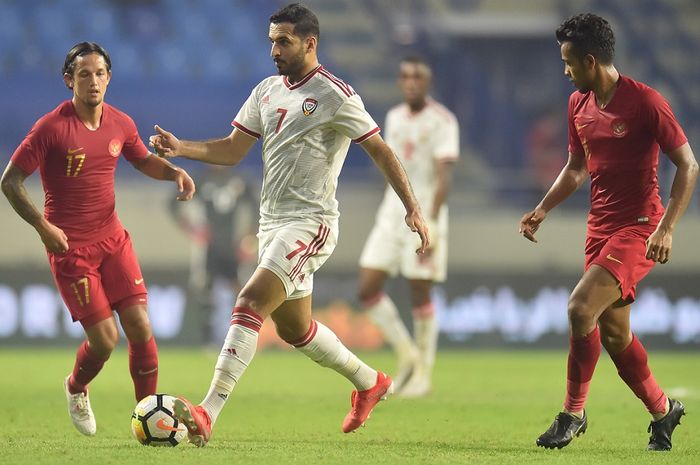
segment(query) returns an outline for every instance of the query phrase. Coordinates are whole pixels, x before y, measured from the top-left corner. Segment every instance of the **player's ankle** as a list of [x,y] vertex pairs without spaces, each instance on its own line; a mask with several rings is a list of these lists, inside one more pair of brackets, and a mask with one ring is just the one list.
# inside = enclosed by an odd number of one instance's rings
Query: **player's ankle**
[[584,415],[584,410],[572,411],[565,409],[564,408],[564,412],[579,419],[582,419]]

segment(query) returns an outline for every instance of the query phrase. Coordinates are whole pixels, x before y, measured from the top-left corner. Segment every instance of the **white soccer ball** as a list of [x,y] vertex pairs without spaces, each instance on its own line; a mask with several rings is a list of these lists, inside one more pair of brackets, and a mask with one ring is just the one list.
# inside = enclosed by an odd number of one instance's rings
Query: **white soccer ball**
[[159,446],[176,446],[187,437],[186,427],[173,417],[173,404],[175,397],[165,394],[155,394],[142,399],[135,407],[131,420],[131,428],[134,436],[142,445]]

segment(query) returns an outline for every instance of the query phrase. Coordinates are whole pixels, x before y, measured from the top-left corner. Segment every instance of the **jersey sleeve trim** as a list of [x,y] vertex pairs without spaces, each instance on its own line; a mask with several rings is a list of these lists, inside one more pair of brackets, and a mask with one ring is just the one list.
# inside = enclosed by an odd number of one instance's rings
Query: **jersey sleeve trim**
[[234,120],[235,121],[232,121],[231,125],[240,130],[248,135],[258,139],[262,136],[261,135],[247,128],[240,123]]
[[361,143],[380,131],[380,127],[376,127],[359,138],[353,140],[353,142],[357,143]]

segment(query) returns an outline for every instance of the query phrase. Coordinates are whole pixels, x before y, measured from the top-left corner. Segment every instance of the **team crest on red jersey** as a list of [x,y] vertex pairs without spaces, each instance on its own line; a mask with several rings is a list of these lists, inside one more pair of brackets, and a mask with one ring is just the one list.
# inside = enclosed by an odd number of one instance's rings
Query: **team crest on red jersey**
[[111,156],[116,157],[121,153],[122,143],[117,139],[113,139],[109,142],[108,149],[108,150]]
[[318,105],[318,101],[312,98],[306,98],[302,104],[302,110],[304,115],[307,116],[311,115],[316,109]]
[[616,119],[612,121],[611,126],[613,136],[620,138],[625,136],[628,132],[628,128],[625,122],[620,119]]

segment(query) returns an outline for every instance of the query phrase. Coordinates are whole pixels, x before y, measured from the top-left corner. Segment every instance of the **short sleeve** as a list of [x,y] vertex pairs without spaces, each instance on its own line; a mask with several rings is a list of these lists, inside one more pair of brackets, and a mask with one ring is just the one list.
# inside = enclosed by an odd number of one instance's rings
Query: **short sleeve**
[[257,139],[261,137],[263,127],[261,117],[258,99],[258,95],[260,91],[260,84],[253,89],[253,90],[248,98],[245,102],[232,122],[232,126]]
[[351,139],[357,143],[361,143],[380,131],[380,128],[374,120],[365,109],[361,99],[356,93],[346,100],[339,108],[334,115],[331,124],[337,131]]
[[147,158],[149,154],[149,150],[144,144],[139,135],[138,130],[133,120],[127,117],[124,124],[124,129],[126,136],[122,149],[122,153],[126,159],[132,163]]
[[11,162],[27,174],[32,174],[44,161],[54,139],[52,128],[44,118],[38,120],[21,143],[14,152],[11,158]]
[[668,101],[658,92],[650,88],[646,93],[643,102],[644,107],[643,111],[646,116],[650,130],[663,152],[667,153],[679,147],[688,141],[674,114]]
[[572,154],[581,154],[585,153],[584,149],[575,126],[574,115],[574,103],[573,95],[569,98],[568,109],[568,152]]
[[456,118],[450,114],[446,118],[438,127],[434,136],[434,148],[433,155],[436,160],[443,161],[456,161],[459,157],[459,127]]

